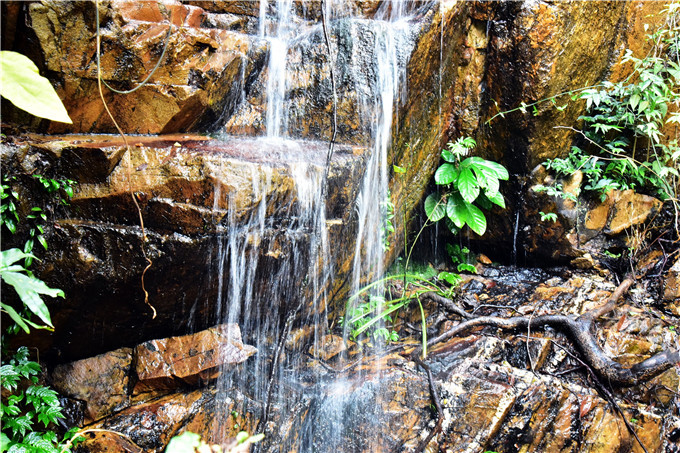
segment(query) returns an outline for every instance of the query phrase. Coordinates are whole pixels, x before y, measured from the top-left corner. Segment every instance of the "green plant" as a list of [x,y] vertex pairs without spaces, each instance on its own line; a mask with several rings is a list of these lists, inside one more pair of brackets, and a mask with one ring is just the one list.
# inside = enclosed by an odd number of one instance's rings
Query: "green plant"
[[[586,113],[579,118],[583,123],[583,129],[574,129],[580,136],[580,146],[573,146],[567,157],[551,159],[545,162],[546,167],[558,176],[569,176],[576,171],[581,171],[584,177],[583,190],[597,195],[604,201],[608,192],[614,189],[644,191],[652,193],[664,200],[676,200],[678,187],[680,147],[676,138],[667,139],[664,135],[664,127],[673,123],[680,124],[680,56],[678,52],[680,45],[680,3],[670,3],[662,12],[666,21],[655,31],[647,35],[646,39],[651,45],[651,50],[643,57],[636,57],[629,48],[621,62],[632,65],[632,72],[626,79],[619,82],[603,82],[532,103],[522,105],[515,110],[526,112],[526,107],[549,101],[554,104],[557,97],[570,94],[572,101],[583,100],[586,104]],[[549,195],[569,197],[556,186],[552,189],[545,189]]]
[[446,250],[453,263],[454,266],[456,266],[458,272],[465,272],[476,273],[477,271],[474,265],[470,264],[469,260],[470,250],[466,247],[461,247],[456,244],[452,244],[446,243]]
[[0,51],[0,95],[8,100],[17,107],[35,116],[61,122],[72,123],[64,106],[48,79],[40,75],[38,69],[30,59],[18,53],[10,51]]
[[389,238],[390,235],[395,232],[393,221],[395,215],[394,212],[394,205],[391,200],[391,192],[388,190],[385,200],[382,201],[380,205],[382,217],[381,234],[383,251],[388,250],[390,245]]
[[547,221],[556,222],[557,220],[557,214],[555,213],[545,213],[541,210],[539,213],[541,220],[541,221],[545,222]]
[[456,234],[466,225],[473,231],[479,235],[483,235],[486,230],[486,218],[483,212],[475,203],[479,204],[483,209],[490,209],[494,203],[504,209],[505,201],[499,190],[501,180],[507,180],[509,176],[506,168],[495,162],[474,156],[464,158],[477,143],[470,137],[458,139],[455,143],[449,143],[448,148],[442,151],[441,157],[445,161],[435,172],[435,183],[443,188],[440,192],[431,194],[425,199],[425,210],[428,218],[432,223],[446,218],[448,227]]
[[173,437],[168,444],[165,453],[237,453],[249,451],[249,446],[261,441],[264,437],[264,434],[250,435],[244,431],[239,432],[234,440],[223,449],[220,445],[211,445],[202,440],[200,435],[188,431]]
[[20,347],[14,357],[0,367],[0,378],[3,396],[0,406],[0,413],[2,424],[2,432],[0,436],[0,451],[36,453],[59,453],[71,450],[63,443],[74,435],[76,428],[67,432],[62,441],[58,441],[58,435],[50,427],[59,419],[64,418],[57,394],[54,390],[39,384],[40,365],[33,361],[29,360],[29,350],[25,347]]
[[16,263],[29,255],[16,248],[0,252],[0,278],[14,288],[27,310],[41,319],[44,325],[37,324],[31,321],[28,316],[21,314],[10,305],[0,301],[1,311],[8,314],[15,323],[28,334],[30,330],[28,326],[39,329],[53,329],[48,309],[40,295],[47,295],[51,297],[64,297],[63,290],[50,288],[41,280],[31,275],[24,267]]

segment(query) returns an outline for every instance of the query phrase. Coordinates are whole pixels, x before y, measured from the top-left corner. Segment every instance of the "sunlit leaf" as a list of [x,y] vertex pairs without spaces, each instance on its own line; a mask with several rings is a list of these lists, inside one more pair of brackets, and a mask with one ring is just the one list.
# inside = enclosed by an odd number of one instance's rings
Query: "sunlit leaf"
[[18,53],[10,51],[0,51],[0,95],[10,101],[17,107],[35,116],[52,120],[71,124],[72,122],[61,100],[47,78],[40,75],[38,69],[30,59]]

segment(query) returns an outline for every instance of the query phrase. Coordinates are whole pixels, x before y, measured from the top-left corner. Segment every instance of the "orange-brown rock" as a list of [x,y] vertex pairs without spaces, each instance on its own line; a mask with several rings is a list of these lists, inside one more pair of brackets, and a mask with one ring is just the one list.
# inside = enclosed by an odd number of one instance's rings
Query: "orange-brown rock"
[[667,301],[671,302],[672,309],[676,315],[680,315],[680,259],[675,262],[675,263],[669,270],[666,277],[663,298]]
[[135,369],[138,381],[135,387],[135,392],[159,388],[174,388],[181,382],[192,385],[217,378],[225,365],[236,365],[243,362],[256,352],[256,348],[243,344],[239,326],[235,324],[223,324],[194,334],[149,341],[135,347]]
[[322,336],[319,340],[318,345],[316,344],[309,348],[309,353],[314,357],[326,361],[331,359],[347,349],[347,347],[342,337],[335,335],[329,335]]
[[132,349],[127,348],[120,349],[55,367],[51,374],[52,386],[59,392],[69,397],[84,401],[86,402],[85,419],[86,424],[98,420],[122,409],[129,405],[129,390],[128,386],[132,362]]

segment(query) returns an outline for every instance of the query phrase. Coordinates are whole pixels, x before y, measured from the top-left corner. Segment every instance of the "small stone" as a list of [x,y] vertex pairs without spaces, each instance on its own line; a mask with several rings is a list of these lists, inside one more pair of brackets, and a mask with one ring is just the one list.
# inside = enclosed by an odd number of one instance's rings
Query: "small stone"
[[680,259],[678,259],[668,272],[665,283],[663,300],[674,302],[672,306],[677,310],[673,313],[680,316],[680,310],[677,303],[680,302]]

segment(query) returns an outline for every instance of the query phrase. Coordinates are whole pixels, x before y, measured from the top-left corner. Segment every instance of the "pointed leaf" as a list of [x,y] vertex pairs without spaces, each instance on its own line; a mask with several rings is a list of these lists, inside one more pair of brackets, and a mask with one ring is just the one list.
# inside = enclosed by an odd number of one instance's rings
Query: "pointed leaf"
[[465,224],[467,220],[467,210],[465,207],[465,202],[459,194],[453,194],[448,198],[446,210],[447,216],[453,223],[458,229],[462,228]]
[[458,177],[458,169],[453,165],[448,163],[444,163],[436,171],[434,176],[436,184],[443,185],[454,183]]
[[71,124],[72,122],[61,100],[55,91],[48,79],[40,75],[38,69],[30,59],[18,53],[10,51],[0,51],[0,94],[19,108],[39,117]]
[[485,216],[480,209],[475,206],[471,204],[466,202],[464,205],[467,211],[467,217],[466,222],[469,227],[476,233],[481,236],[485,233],[487,224]]
[[477,179],[469,167],[461,167],[457,182],[457,186],[463,199],[472,204],[479,194],[480,189],[478,184]]
[[487,198],[493,203],[499,206],[504,209],[506,207],[503,195],[499,192],[495,192],[497,193],[493,196],[489,196],[487,193]]
[[431,222],[436,222],[440,220],[446,216],[446,204],[439,194],[435,193],[428,195],[424,203],[425,212],[428,218]]
[[44,322],[51,327],[53,327],[47,307],[39,295],[44,294],[53,297],[65,297],[62,290],[49,288],[42,280],[19,273],[15,272],[3,272],[1,276],[8,284],[14,287],[22,301],[28,308]]
[[25,321],[25,318],[18,314],[14,308],[10,306],[0,302],[1,309],[6,312],[15,323],[27,333],[30,333],[30,330],[24,321]]
[[441,158],[448,162],[453,163],[457,162],[457,158],[456,156],[452,151],[448,150],[443,150],[441,154]]
[[3,270],[14,263],[18,261],[27,257],[31,257],[35,258],[33,255],[25,253],[17,248],[13,248],[0,252],[0,270]]

